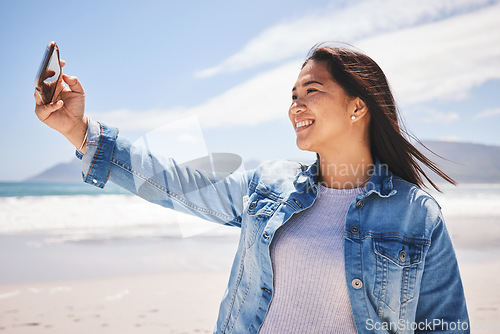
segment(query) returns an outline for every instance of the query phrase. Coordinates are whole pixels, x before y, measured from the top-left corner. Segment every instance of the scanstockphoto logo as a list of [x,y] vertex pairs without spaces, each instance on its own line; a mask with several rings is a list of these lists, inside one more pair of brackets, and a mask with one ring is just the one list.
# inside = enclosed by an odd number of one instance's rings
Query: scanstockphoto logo
[[469,330],[469,323],[464,321],[456,320],[458,321],[446,321],[443,319],[434,319],[417,322],[412,322],[401,319],[397,322],[384,322],[376,321],[372,319],[366,319],[366,329],[369,331],[377,331],[384,330],[393,332],[400,331],[465,331]]
[[229,176],[234,176],[245,171],[242,159],[239,155],[230,153],[209,153],[198,116],[193,116],[172,121],[147,133],[132,144],[130,159],[136,194],[151,202],[171,208],[178,212],[172,212],[168,217],[169,221],[174,221],[179,227],[181,234],[184,238],[204,233],[220,226],[216,224],[202,221],[198,224],[186,224],[184,215],[177,213],[182,212],[187,213],[195,211],[209,215],[208,205],[195,204],[222,198],[227,199],[224,207],[225,211],[231,212],[235,204],[232,200],[230,189],[227,184]]

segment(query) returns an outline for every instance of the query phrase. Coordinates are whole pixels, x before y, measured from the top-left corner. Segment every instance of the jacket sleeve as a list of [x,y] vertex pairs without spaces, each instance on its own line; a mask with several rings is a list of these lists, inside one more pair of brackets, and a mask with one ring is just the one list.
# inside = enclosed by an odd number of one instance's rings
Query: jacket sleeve
[[248,185],[253,175],[253,171],[245,171],[242,167],[231,173],[224,173],[190,167],[190,163],[178,164],[173,158],[164,158],[153,155],[143,141],[139,141],[133,144],[126,140],[118,137],[118,130],[95,121],[89,119],[86,153],[76,152],[77,157],[82,159],[82,175],[84,182],[103,188],[108,180],[149,201],[177,211],[191,214],[207,220],[226,225],[241,226],[241,216],[244,204],[243,200],[248,191]]
[[470,333],[470,326],[464,293],[455,252],[447,229],[441,213],[434,228],[431,239],[431,244],[425,258],[424,270],[420,288],[420,291],[416,314],[416,324],[419,325],[416,333]]

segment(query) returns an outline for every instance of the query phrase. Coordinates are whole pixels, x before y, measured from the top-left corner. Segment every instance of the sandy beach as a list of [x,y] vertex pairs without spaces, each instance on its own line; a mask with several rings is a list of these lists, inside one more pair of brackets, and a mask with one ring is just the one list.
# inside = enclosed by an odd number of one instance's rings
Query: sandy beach
[[500,217],[454,217],[447,220],[447,225],[454,243],[461,272],[467,303],[471,325],[471,333],[500,334],[500,290],[497,288],[500,284]]
[[7,333],[162,333],[211,333],[218,311],[218,302],[224,293],[226,275],[210,272],[191,273],[177,272],[178,273],[143,276],[131,276],[73,281],[35,283],[15,285],[4,285],[0,287],[0,331]]
[[237,246],[237,235],[221,236],[198,236],[187,238],[166,238],[135,240],[88,241],[65,243],[53,242],[54,235],[0,235],[0,262],[2,266],[2,274],[0,278],[0,333],[206,333],[211,333],[217,317],[219,305],[225,290],[234,253]]
[[[211,333],[216,321],[219,304],[224,292],[238,240],[237,231],[202,234],[187,237],[165,235],[157,238],[150,237],[152,233],[145,233],[148,237],[122,238],[127,234],[123,227],[119,238],[98,238],[94,235],[90,239],[47,233],[32,234],[20,233],[0,235],[0,333],[18,334],[43,333],[122,333]],[[457,253],[470,314],[472,333],[494,334],[500,332],[500,216],[495,211],[481,215],[479,210],[472,215],[465,215],[456,208],[445,206],[443,210]]]

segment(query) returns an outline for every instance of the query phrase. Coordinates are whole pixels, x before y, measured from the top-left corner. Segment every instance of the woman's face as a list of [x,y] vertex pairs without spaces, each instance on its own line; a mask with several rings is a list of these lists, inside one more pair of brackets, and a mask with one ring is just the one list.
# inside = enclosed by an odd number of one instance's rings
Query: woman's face
[[297,136],[296,142],[299,149],[316,152],[321,155],[335,152],[334,150],[348,147],[348,141],[352,136],[351,130],[353,122],[351,118],[355,109],[354,99],[348,96],[342,87],[331,78],[325,62],[310,60],[301,71],[292,91],[292,103],[289,110],[289,116]]

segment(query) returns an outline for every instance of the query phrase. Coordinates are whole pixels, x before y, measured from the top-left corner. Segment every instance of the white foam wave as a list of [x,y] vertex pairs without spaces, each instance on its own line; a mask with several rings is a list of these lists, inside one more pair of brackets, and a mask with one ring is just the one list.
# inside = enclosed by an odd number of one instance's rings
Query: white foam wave
[[457,187],[450,185],[439,185],[444,193],[431,192],[433,196],[441,206],[444,217],[500,217],[500,206],[497,204],[500,203],[500,184],[461,184]]
[[[176,212],[148,202],[138,197],[126,195],[101,195],[97,196],[80,195],[72,196],[0,197],[0,234],[29,233],[52,233],[43,243],[53,243],[104,240],[120,238],[126,239],[163,237],[167,236],[186,237],[202,234],[211,236],[230,235],[238,234],[240,229],[221,226],[190,215]],[[456,187],[443,187],[444,194],[431,192],[441,206],[445,218],[450,217],[496,217],[500,218],[500,185],[469,185]],[[43,244],[31,244],[30,247],[39,247]]]
[[54,232],[59,236],[47,241],[52,242],[77,241],[92,239],[105,239],[113,237],[131,238],[136,237],[152,237],[166,235],[172,235],[185,237],[203,233],[219,234],[234,233],[234,229],[222,228],[218,225],[193,216],[173,211],[151,203],[137,197],[125,195],[109,195],[93,196],[81,195],[79,196],[48,196],[26,197],[10,197],[0,198],[0,234]]

